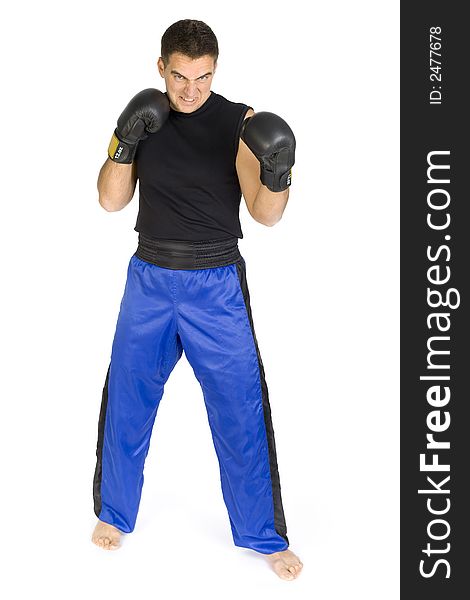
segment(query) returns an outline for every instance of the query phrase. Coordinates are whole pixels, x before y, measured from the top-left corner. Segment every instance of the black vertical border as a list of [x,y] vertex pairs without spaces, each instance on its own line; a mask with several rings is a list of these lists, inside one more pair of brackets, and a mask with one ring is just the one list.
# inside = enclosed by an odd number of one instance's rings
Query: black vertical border
[[[432,1],[401,2],[400,101],[401,125],[401,202],[400,207],[401,235],[400,265],[401,269],[401,416],[401,504],[401,599],[461,599],[469,595],[470,554],[468,550],[470,513],[469,473],[470,457],[470,396],[467,385],[467,373],[470,374],[469,329],[470,228],[469,217],[470,196],[467,182],[470,165],[469,108],[465,108],[470,37],[468,21],[464,18],[465,3]],[[429,330],[426,321],[428,314],[434,311],[427,304],[427,270],[432,264],[425,254],[429,244],[435,250],[445,242],[451,249],[450,262],[438,261],[443,268],[450,266],[451,277],[447,287],[459,289],[461,304],[457,309],[449,309],[451,326],[448,332],[450,354],[440,362],[450,363],[450,382],[441,382],[451,388],[451,401],[442,411],[449,410],[451,419],[450,428],[435,438],[451,442],[450,450],[439,451],[440,462],[450,461],[450,473],[435,473],[436,482],[450,474],[450,510],[442,518],[447,519],[451,529],[448,538],[440,542],[429,539],[427,528],[433,517],[427,510],[427,496],[418,494],[418,490],[426,487],[426,475],[419,470],[419,454],[426,452],[427,415],[433,408],[427,403],[426,392],[431,383],[420,380],[420,375],[427,375],[427,339],[437,333],[435,328]],[[450,150],[450,184],[444,187],[450,192],[451,224],[445,232],[434,231],[427,226],[427,195],[431,188],[427,181],[427,154],[437,150]],[[430,27],[442,27],[442,105],[430,104]],[[440,557],[449,561],[450,577],[446,579],[447,567],[441,564],[432,577],[426,578],[419,573],[420,561],[425,559],[428,572]],[[442,549],[450,542],[449,552],[427,556],[423,552],[429,542],[434,549]],[[444,495],[434,495],[436,508],[445,505]],[[434,533],[445,532],[445,525],[434,527]],[[445,234],[452,236],[449,241],[443,239]]]
[[94,512],[99,519],[102,507],[101,487],[102,479],[102,458],[104,439],[104,433],[108,402],[108,395],[109,377],[111,365],[109,365],[107,371],[105,381],[103,388],[98,424],[98,434],[96,450],[96,462],[93,480],[93,490]]
[[276,446],[270,405],[268,389],[265,377],[265,373],[255,332],[251,308],[250,297],[247,280],[245,260],[242,258],[235,263],[238,277],[247,313],[257,355],[262,395],[262,404],[267,440],[272,490],[275,531],[289,544],[286,522],[282,501],[280,479],[278,467]]

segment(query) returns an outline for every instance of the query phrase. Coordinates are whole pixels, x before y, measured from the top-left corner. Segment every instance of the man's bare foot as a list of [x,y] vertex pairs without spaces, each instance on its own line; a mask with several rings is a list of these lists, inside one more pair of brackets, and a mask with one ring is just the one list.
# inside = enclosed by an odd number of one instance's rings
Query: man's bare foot
[[273,569],[280,578],[286,580],[292,580],[296,578],[302,570],[303,564],[297,556],[290,550],[288,549],[283,551],[265,555],[270,563]]
[[92,535],[92,541],[101,548],[109,550],[115,550],[120,548],[120,538],[122,532],[115,527],[99,520]]

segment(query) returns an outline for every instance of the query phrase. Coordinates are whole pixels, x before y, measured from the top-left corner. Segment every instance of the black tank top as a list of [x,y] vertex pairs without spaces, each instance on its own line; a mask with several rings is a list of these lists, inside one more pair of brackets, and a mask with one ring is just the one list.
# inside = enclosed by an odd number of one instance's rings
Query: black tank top
[[249,106],[245,104],[232,102],[212,91],[209,97],[194,113],[184,113],[170,109],[169,118],[160,130],[140,142],[135,157],[139,182],[139,209],[135,230],[149,236],[160,239],[199,241],[243,236],[239,219],[241,191],[235,165],[239,142],[240,129]]

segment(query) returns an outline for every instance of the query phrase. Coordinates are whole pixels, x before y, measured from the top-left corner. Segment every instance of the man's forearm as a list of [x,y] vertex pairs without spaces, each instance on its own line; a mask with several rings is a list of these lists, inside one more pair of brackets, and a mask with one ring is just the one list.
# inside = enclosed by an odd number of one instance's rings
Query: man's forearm
[[273,226],[281,219],[289,197],[289,188],[280,192],[273,192],[266,187],[265,185],[261,184],[253,204],[252,215],[255,220],[267,226]]
[[133,171],[133,164],[120,164],[113,161],[108,158],[101,168],[98,178],[97,184],[99,195],[99,202],[103,208],[109,211],[118,211],[125,207],[131,200],[135,189],[135,177]]

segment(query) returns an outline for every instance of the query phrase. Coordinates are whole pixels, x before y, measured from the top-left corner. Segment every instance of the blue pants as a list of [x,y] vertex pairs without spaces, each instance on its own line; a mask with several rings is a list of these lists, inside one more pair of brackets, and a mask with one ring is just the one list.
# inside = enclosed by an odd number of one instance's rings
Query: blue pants
[[142,491],[144,463],[147,455],[154,421],[167,379],[184,351],[201,386],[220,469],[221,484],[235,545],[267,554],[284,550],[288,547],[270,408],[263,367],[254,331],[243,258],[227,266],[193,270],[175,270],[161,267],[133,255],[130,260],[112,347],[111,358],[103,391],[98,429],[97,458],[93,487],[95,513],[99,519],[127,533],[134,530]]

